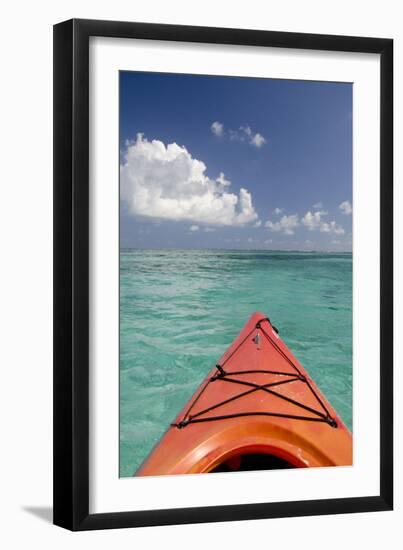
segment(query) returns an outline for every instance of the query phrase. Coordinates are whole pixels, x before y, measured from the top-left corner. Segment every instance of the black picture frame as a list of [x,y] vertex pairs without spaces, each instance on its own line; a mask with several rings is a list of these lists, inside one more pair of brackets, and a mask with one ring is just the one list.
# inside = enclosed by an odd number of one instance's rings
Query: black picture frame
[[[83,530],[194,523],[391,510],[393,505],[393,163],[393,39],[370,38],[246,30],[74,19],[54,25],[54,524],[72,530]],[[372,53],[380,54],[381,61],[380,186],[381,207],[380,310],[380,493],[372,496],[335,499],[234,505],[93,514],[89,512],[89,214],[89,38],[93,36],[301,49]]]

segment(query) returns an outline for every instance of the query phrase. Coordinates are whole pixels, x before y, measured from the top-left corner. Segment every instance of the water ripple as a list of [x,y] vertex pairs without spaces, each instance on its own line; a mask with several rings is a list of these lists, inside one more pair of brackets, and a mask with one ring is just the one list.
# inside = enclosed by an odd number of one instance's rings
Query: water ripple
[[350,428],[352,424],[352,254],[293,253],[262,251],[172,250],[122,250],[121,255],[120,279],[120,472],[122,476],[132,475],[164,432],[167,426],[195,391],[204,377],[240,330],[253,311],[262,310],[280,330],[283,339],[315,380]]

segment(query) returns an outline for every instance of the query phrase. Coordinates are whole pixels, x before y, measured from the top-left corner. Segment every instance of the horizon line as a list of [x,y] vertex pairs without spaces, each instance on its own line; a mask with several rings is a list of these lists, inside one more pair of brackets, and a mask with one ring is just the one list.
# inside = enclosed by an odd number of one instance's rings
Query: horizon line
[[148,247],[128,246],[120,247],[120,251],[125,250],[195,250],[199,251],[206,250],[236,251],[259,252],[291,252],[318,253],[341,254],[353,254],[352,250],[330,250],[296,249],[275,249],[253,248],[237,248],[215,247],[203,247],[198,248],[184,247]]

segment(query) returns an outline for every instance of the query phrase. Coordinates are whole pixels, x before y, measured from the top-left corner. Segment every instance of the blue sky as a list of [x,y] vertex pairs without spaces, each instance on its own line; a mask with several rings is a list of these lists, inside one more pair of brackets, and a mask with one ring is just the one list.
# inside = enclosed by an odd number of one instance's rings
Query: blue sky
[[352,205],[352,84],[229,77],[127,72],[120,72],[120,131],[121,247],[156,248],[208,248],[322,250],[351,251]]

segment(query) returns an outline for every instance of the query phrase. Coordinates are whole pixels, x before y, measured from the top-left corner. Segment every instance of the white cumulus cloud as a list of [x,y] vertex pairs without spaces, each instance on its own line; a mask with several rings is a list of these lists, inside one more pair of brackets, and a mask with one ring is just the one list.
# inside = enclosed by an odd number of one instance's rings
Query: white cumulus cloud
[[256,133],[252,138],[250,141],[251,144],[258,148],[259,148],[266,143],[266,139],[261,135],[262,134]]
[[339,205],[339,209],[341,210],[343,214],[347,215],[351,215],[352,213],[352,207],[349,201],[347,200],[345,201],[344,201]]
[[295,229],[299,224],[298,215],[294,214],[289,216],[285,215],[277,222],[273,222],[269,220],[265,223],[265,227],[267,227],[270,231],[277,232],[281,232],[287,235],[293,235]]
[[191,232],[195,232],[199,231],[199,226],[197,225],[191,225],[189,229]]
[[282,208],[277,207],[272,211],[277,215],[278,215],[284,212],[284,209]]
[[214,134],[217,136],[222,136],[224,132],[224,125],[218,121],[216,121],[212,123],[210,128],[213,134]]
[[322,202],[318,202],[314,204],[313,207],[315,209],[322,209],[323,207],[323,206]]
[[158,140],[149,141],[139,133],[135,141],[127,142],[123,160],[120,169],[121,198],[128,206],[130,212],[135,215],[153,218],[206,224],[216,226],[240,226],[258,222],[258,216],[253,206],[251,193],[246,188],[241,188],[238,195],[229,191],[231,183],[222,173],[214,180],[206,175],[206,165],[201,161],[192,157],[185,147],[173,143],[166,145]]
[[[291,216],[284,215],[277,221],[268,220],[265,225],[270,231],[283,233],[287,235],[291,235],[294,234],[296,226],[303,225],[311,231],[317,231],[337,235],[343,235],[345,232],[344,228],[333,220],[328,222],[323,220],[323,217],[329,213],[321,209],[313,212],[309,211],[300,219],[297,214],[289,215]],[[275,209],[275,213],[281,209]]]
[[233,141],[237,141],[246,142],[255,147],[260,148],[265,144],[267,140],[263,135],[258,132],[253,132],[250,126],[241,126],[236,130],[229,128],[226,133],[224,130],[224,126],[220,121],[216,121],[211,124],[210,128],[213,134],[220,137],[227,133],[229,139]]
[[301,223],[305,226],[310,230],[320,229],[321,224],[323,223],[322,221],[322,217],[326,215],[327,215],[327,211],[319,210],[314,212],[308,211],[305,215],[301,220]]
[[344,228],[336,223],[335,221],[327,222],[323,221],[322,217],[327,215],[328,213],[322,210],[319,210],[314,212],[308,211],[301,220],[301,223],[311,231],[318,230],[324,233],[330,233],[338,235],[344,234]]
[[335,221],[332,221],[328,223],[323,223],[320,227],[320,231],[322,232],[329,233],[337,235],[343,235],[345,232],[344,228],[336,223]]
[[240,126],[238,130],[231,130],[230,133],[231,139],[242,141],[246,140],[249,144],[258,148],[262,147],[266,143],[266,139],[259,133],[254,133],[250,126]]

